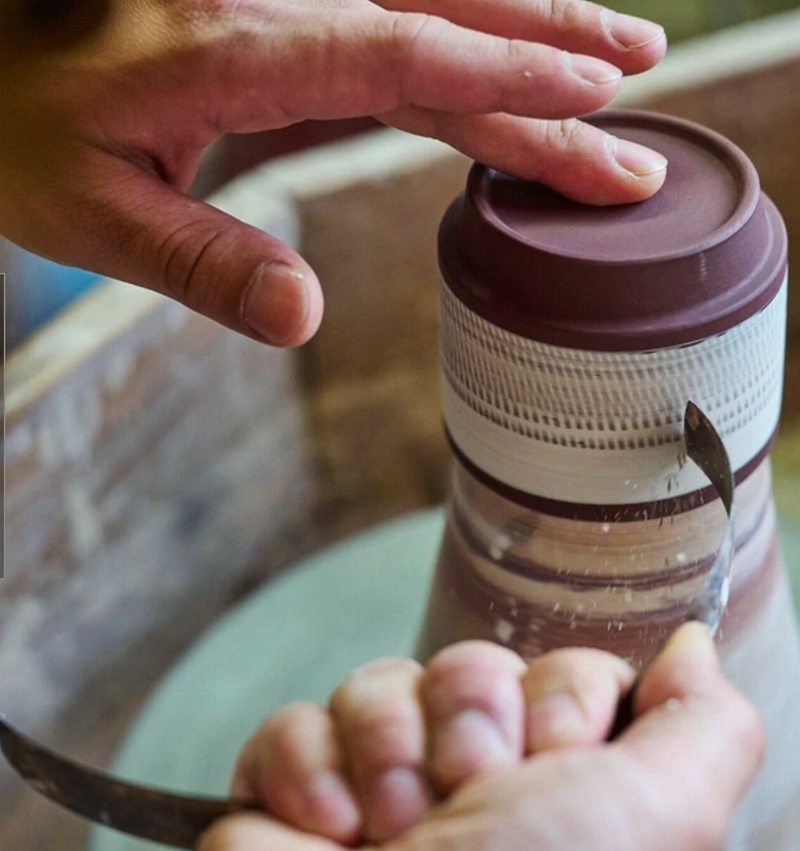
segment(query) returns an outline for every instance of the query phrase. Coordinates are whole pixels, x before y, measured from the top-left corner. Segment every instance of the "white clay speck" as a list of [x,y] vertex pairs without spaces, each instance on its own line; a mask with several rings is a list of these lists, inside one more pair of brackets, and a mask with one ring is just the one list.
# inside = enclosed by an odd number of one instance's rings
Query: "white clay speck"
[[495,624],[495,634],[499,641],[506,644],[510,641],[513,636],[515,630],[512,624],[505,620],[499,619]]

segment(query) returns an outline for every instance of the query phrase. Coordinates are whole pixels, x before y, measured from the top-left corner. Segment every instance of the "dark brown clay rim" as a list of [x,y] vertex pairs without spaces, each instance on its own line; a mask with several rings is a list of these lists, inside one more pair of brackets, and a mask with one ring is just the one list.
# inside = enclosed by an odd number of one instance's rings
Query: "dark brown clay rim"
[[[728,305],[726,309],[710,315],[705,309],[674,317],[665,329],[664,321],[656,328],[628,323],[607,324],[539,318],[524,312],[499,311],[475,297],[474,293],[486,287],[477,279],[461,255],[439,238],[439,267],[443,280],[459,301],[483,319],[518,336],[551,345],[587,351],[614,352],[644,352],[692,344],[727,331],[755,315],[771,303],[782,287],[788,268],[788,239],[785,224],[773,202],[764,194],[765,215],[771,228],[772,239],[769,252],[758,274],[763,280],[751,297]],[[457,200],[444,215],[443,229],[456,213]]]
[[[774,299],[785,278],[787,266],[787,239],[785,225],[776,207],[760,189],[756,171],[744,152],[723,136],[692,122],[646,111],[610,110],[586,118],[601,127],[624,122],[631,126],[662,125],[675,135],[696,139],[722,154],[740,178],[741,196],[733,214],[717,229],[680,248],[647,257],[605,261],[564,251],[552,251],[537,245],[535,240],[523,245],[488,203],[481,188],[488,170],[478,163],[471,169],[466,190],[448,208],[439,231],[439,265],[444,282],[465,306],[492,324],[523,337],[573,349],[615,352],[639,352],[690,344],[728,330],[756,314]],[[657,315],[647,312],[615,315],[599,313],[570,316],[561,311],[544,313],[507,289],[507,279],[530,250],[529,263],[536,264],[539,253],[550,275],[568,274],[589,280],[597,273],[616,280],[621,292],[608,291],[611,302],[640,301],[630,295],[630,281],[689,280],[696,274],[694,259],[704,251],[714,255],[724,278],[703,300],[689,299],[686,304],[672,303]],[[477,235],[470,232],[478,227],[485,250],[496,258],[496,267],[485,268],[471,256]],[[761,243],[761,248],[748,258],[735,256],[749,245],[753,249],[753,239]],[[502,300],[490,297],[494,288],[503,293]],[[745,265],[736,272],[737,262]]]
[[[473,463],[457,445],[445,423],[445,435],[457,459],[472,476],[495,493],[522,507],[544,514],[578,521],[597,522],[637,522],[680,515],[719,499],[717,492],[713,485],[684,495],[663,500],[639,503],[600,505],[577,503],[555,500],[522,491],[501,482],[485,472]],[[769,454],[777,434],[777,428],[765,445],[756,456],[735,472],[735,482],[738,487],[756,470]]]

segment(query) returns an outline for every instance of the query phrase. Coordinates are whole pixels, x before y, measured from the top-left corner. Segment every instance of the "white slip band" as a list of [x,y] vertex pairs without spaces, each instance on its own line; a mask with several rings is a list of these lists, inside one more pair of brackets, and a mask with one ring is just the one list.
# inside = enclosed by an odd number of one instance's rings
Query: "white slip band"
[[786,281],[771,304],[727,332],[684,346],[637,353],[596,352],[553,346],[517,336],[481,318],[458,300],[446,284],[441,283],[441,351],[444,416],[451,436],[460,451],[482,471],[511,488],[546,499],[591,505],[632,505],[682,496],[709,486],[706,477],[692,464],[680,463],[683,415],[687,401],[694,401],[707,415],[725,442],[734,470],[740,470],[763,450],[777,427],[781,404],[785,339],[787,288]]

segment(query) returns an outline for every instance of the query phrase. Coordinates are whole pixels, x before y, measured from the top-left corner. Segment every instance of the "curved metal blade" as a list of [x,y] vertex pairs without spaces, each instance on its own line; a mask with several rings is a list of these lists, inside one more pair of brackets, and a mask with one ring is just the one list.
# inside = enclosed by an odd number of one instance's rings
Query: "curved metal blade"
[[0,714],[0,747],[11,765],[34,789],[63,807],[92,821],[134,836],[182,849],[193,849],[211,824],[224,816],[243,811],[262,809],[252,802],[183,796],[120,781],[110,776],[83,766],[56,754],[15,729]]
[[734,502],[735,480],[728,454],[718,433],[708,418],[691,400],[687,405],[684,418],[684,437],[687,455],[708,478],[720,497],[728,516],[723,538],[702,589],[693,602],[688,618],[706,623],[714,634],[717,630],[728,601],[731,569],[735,550],[734,529]]

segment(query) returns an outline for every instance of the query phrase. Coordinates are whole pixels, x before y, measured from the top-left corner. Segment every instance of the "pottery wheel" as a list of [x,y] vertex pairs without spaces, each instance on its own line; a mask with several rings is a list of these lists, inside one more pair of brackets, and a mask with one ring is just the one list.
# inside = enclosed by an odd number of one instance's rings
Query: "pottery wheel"
[[[422,615],[443,524],[441,509],[407,516],[347,540],[308,559],[261,588],[214,626],[166,677],[136,721],[111,770],[127,779],[189,793],[224,795],[239,748],[267,714],[294,700],[309,699],[324,703],[333,689],[353,667],[381,656],[411,654]],[[164,847],[98,828],[92,832],[88,851],[153,851]],[[800,527],[783,525],[782,538],[796,599],[800,600]]]

